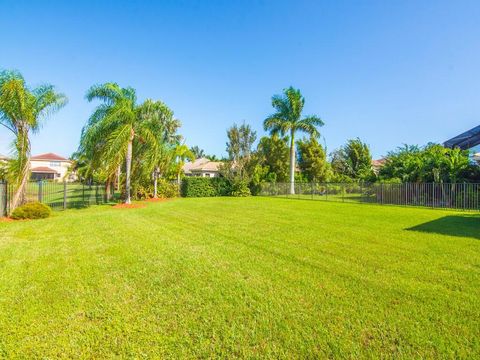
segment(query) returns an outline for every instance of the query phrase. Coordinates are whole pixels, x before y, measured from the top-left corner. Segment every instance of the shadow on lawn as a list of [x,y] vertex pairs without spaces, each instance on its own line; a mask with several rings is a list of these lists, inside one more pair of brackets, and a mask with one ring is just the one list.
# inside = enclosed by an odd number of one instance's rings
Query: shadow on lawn
[[480,240],[480,216],[472,215],[450,215],[452,216],[447,216],[428,222],[406,229],[406,230],[413,231],[442,234],[443,235],[465,237],[471,237]]

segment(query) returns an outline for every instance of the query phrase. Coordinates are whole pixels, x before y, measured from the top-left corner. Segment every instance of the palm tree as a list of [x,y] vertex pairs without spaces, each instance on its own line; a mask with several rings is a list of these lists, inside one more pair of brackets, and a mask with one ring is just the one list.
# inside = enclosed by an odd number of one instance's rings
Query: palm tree
[[155,133],[161,128],[152,113],[151,105],[147,100],[143,105],[137,106],[136,101],[136,94],[133,88],[121,88],[117,83],[106,83],[92,86],[87,92],[86,97],[89,102],[95,99],[103,101],[95,110],[83,132],[83,141],[86,146],[91,148],[100,147],[100,157],[111,175],[116,172],[121,161],[125,160],[125,173],[126,179],[125,184],[126,194],[125,203],[131,204],[131,177],[133,148],[134,140],[148,144],[154,148],[158,148],[158,138]]
[[289,133],[290,141],[290,195],[295,193],[294,179],[295,173],[295,132],[300,131],[305,132],[311,136],[318,137],[319,135],[317,128],[324,125],[323,121],[318,117],[314,115],[308,116],[302,118],[302,112],[305,101],[304,97],[301,95],[300,90],[290,87],[285,89],[282,95],[274,95],[272,98],[272,106],[275,108],[276,112],[268,117],[264,121],[264,127],[265,131],[270,131],[271,135],[279,135],[283,136]]
[[186,160],[190,160],[191,161],[195,160],[195,154],[184,144],[180,145],[177,145],[174,151],[174,156],[176,159],[177,164],[176,165],[177,183],[180,184],[181,177],[181,173]]
[[15,192],[12,204],[12,209],[22,204],[26,201],[25,194],[30,171],[30,132],[36,133],[39,130],[42,120],[62,107],[67,103],[67,99],[65,95],[56,92],[52,85],[43,85],[32,89],[27,86],[24,79],[20,73],[16,71],[0,71],[0,124],[9,130],[14,134],[15,138],[13,146],[14,152],[14,158],[10,165],[10,176],[13,180],[15,187]]

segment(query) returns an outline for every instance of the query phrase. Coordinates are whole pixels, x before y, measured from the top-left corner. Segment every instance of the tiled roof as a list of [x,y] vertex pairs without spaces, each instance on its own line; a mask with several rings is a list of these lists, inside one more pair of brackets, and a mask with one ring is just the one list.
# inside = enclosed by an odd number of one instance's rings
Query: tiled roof
[[69,161],[69,160],[63,157],[53,153],[47,153],[43,154],[37,155],[31,157],[31,160],[40,160],[59,161]]
[[206,171],[219,171],[220,166],[222,165],[222,162],[218,162],[212,161],[206,158],[199,158],[201,159],[196,159],[195,161],[187,163],[184,165],[183,169],[186,174],[193,172]]
[[48,167],[36,167],[32,169],[31,168],[31,172],[38,173],[57,173],[56,171]]

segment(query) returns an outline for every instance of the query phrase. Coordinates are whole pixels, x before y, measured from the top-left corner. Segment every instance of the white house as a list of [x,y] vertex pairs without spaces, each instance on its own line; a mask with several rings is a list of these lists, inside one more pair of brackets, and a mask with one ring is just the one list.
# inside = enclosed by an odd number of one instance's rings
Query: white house
[[41,180],[68,181],[72,181],[76,180],[76,176],[69,173],[69,170],[72,165],[72,161],[68,159],[53,153],[44,153],[46,154],[35,155],[30,158],[31,176],[31,180]]
[[186,163],[183,167],[183,170],[186,176],[207,177],[216,177],[220,176],[220,168],[223,163],[222,162],[212,161],[206,158],[201,158],[194,161]]

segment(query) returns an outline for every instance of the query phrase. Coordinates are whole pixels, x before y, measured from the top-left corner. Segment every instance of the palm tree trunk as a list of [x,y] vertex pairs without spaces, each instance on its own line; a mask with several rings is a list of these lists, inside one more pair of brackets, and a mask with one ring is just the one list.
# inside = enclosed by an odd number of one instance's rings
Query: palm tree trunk
[[159,170],[157,166],[154,171],[154,198],[157,199],[158,197],[158,190],[157,186],[158,180],[158,174]]
[[294,131],[292,128],[291,132],[291,136],[290,155],[290,194],[293,195],[295,194],[295,144],[294,135]]
[[14,196],[11,208],[12,210],[26,202],[26,190],[28,179],[30,172],[30,144],[28,134],[28,129],[24,126],[19,126],[16,145],[18,166],[17,188]]
[[131,135],[131,136],[127,146],[126,163],[126,198],[125,203],[130,205],[131,201],[131,180],[130,182],[131,171],[132,155],[133,141],[134,133],[132,128]]
[[121,165],[119,165],[117,169],[116,180],[116,190],[119,191],[120,191],[120,183],[121,169]]
[[111,189],[111,183],[112,183],[110,178],[108,179],[107,180],[105,186],[105,196],[106,202],[108,202],[110,201]]

